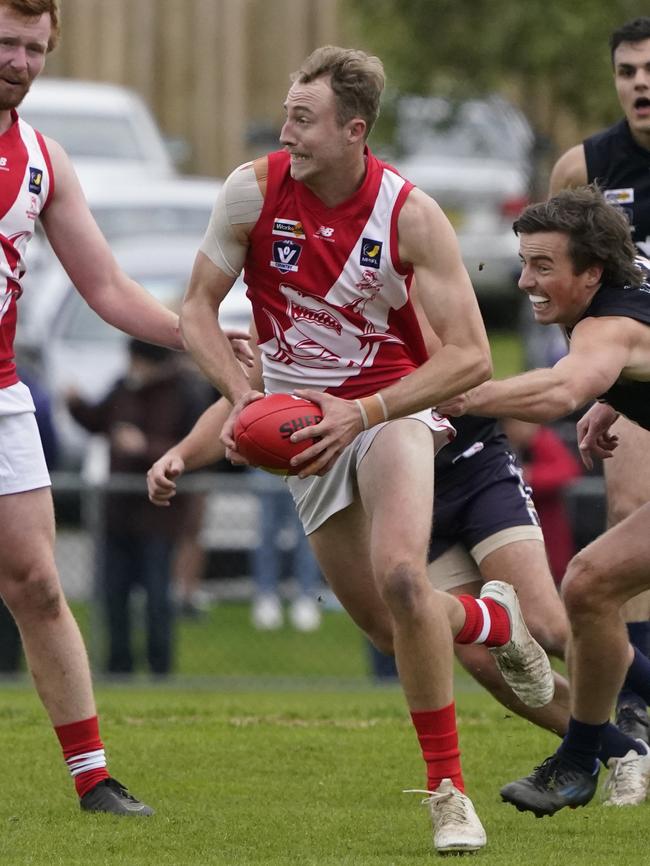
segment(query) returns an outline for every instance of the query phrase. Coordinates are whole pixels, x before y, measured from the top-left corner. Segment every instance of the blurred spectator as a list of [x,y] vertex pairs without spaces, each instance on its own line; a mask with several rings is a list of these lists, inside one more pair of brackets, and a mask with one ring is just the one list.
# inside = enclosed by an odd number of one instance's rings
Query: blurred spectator
[[291,574],[298,585],[298,593],[291,603],[289,610],[289,620],[295,629],[305,632],[317,630],[322,619],[316,599],[323,584],[320,571],[299,519],[289,490],[282,487],[277,490],[262,491],[259,495],[260,507],[260,538],[258,546],[252,551],[251,568],[255,586],[251,617],[254,627],[260,630],[275,630],[283,625],[283,610],[279,594],[279,586],[282,570],[282,553],[279,544],[283,532],[291,532],[296,537],[291,551]]
[[[144,490],[140,493],[111,493],[107,500],[105,553],[103,567],[104,602],[109,641],[107,671],[114,674],[132,673],[134,666],[130,614],[131,591],[139,584],[145,591],[146,601],[147,658],[150,671],[158,675],[168,674],[172,668],[173,614],[171,591],[172,558],[176,541],[183,535],[188,509],[188,498],[180,495],[174,509],[159,509],[150,504]],[[129,365],[125,376],[117,381],[105,398],[94,406],[72,391],[67,396],[68,407],[75,420],[91,433],[106,434],[110,440],[110,471],[132,473],[141,479],[154,458],[188,433],[204,407],[173,351],[134,340],[129,342]]]
[[550,427],[515,419],[503,419],[502,423],[505,431],[523,466],[524,481],[532,488],[537,512],[539,516],[545,543],[550,568],[556,583],[560,583],[568,563],[575,552],[574,537],[563,494],[567,485],[581,474],[581,464],[554,430]]

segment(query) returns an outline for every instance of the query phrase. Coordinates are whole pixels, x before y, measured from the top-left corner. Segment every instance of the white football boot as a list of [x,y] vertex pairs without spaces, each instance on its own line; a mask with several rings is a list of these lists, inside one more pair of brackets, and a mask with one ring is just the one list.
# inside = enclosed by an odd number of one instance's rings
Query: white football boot
[[433,843],[437,852],[441,854],[478,851],[486,845],[487,839],[485,831],[469,798],[455,787],[450,778],[443,778],[436,791],[412,789],[405,793],[422,793],[427,795],[422,803],[429,806],[433,832]]
[[609,771],[603,787],[603,804],[607,806],[626,806],[639,805],[645,801],[650,781],[650,748],[641,740],[637,740],[645,748],[645,754],[640,754],[631,749],[623,757],[613,757],[608,760],[607,764]]
[[483,585],[480,595],[480,599],[491,598],[507,610],[511,626],[511,637],[507,643],[499,647],[491,647],[490,651],[505,681],[521,701],[531,707],[542,707],[552,700],[555,687],[553,673],[549,660],[544,650],[529,632],[522,615],[516,593],[512,585],[499,581],[491,581]]

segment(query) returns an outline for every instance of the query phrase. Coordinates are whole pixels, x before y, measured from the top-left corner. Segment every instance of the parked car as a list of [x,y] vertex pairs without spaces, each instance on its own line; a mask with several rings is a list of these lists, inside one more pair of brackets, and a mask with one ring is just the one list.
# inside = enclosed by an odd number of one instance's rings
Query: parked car
[[[144,190],[124,180],[107,178],[103,172],[87,180],[84,189],[89,206],[101,230],[112,245],[120,237],[131,238],[141,235],[190,235],[197,247],[207,226],[222,181],[215,178],[192,176],[178,176],[161,179]],[[37,223],[35,236],[27,250],[27,272],[23,282],[25,290],[21,300],[20,317],[22,324],[27,326],[34,306],[40,303],[45,290],[42,285],[48,271],[55,266],[55,257],[40,224]]]
[[115,176],[128,176],[132,179],[139,179],[142,186],[150,186],[153,179],[175,175],[176,171],[170,150],[151,112],[144,101],[136,92],[118,85],[69,79],[49,78],[45,77],[35,81],[20,107],[20,115],[42,133],[57,140],[70,156],[83,182],[99,172],[109,171]]
[[518,272],[518,242],[512,231],[512,222],[526,204],[531,177],[534,136],[525,116],[513,105],[497,96],[454,103],[447,99],[410,96],[399,99],[397,111],[398,141],[393,163],[400,173],[434,198],[444,210],[457,233],[463,258],[480,301],[515,298],[515,277]]
[[[52,396],[55,422],[60,436],[62,468],[76,468],[80,465],[88,436],[70,417],[65,407],[64,396],[66,389],[73,386],[87,398],[99,400],[127,366],[127,336],[106,323],[92,311],[81,297],[56,259],[51,259],[48,267],[40,273],[38,302],[32,305],[29,318],[19,320],[16,341],[18,361],[27,356],[40,373],[41,380]],[[112,245],[115,256],[123,269],[169,308],[179,309],[202,234],[169,234],[143,235],[117,240]],[[220,320],[225,327],[249,329],[251,310],[243,280],[239,277],[221,307]]]

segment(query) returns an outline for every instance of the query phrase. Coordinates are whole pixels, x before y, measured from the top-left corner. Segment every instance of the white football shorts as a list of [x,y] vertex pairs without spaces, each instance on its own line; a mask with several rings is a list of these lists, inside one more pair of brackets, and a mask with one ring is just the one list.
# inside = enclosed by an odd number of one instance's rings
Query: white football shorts
[[[298,514],[307,536],[315,531],[333,515],[351,505],[357,495],[356,482],[357,469],[373,442],[375,437],[384,426],[394,422],[390,420],[376,425],[360,433],[342,452],[331,469],[324,476],[311,476],[301,479],[296,476],[287,476],[287,483],[295,502]],[[431,428],[435,454],[455,437],[455,431],[449,420],[429,409],[407,416],[421,421]]]
[[0,495],[12,494],[50,486],[51,482],[36,421],[34,404],[28,387],[20,382],[16,384],[0,390]]

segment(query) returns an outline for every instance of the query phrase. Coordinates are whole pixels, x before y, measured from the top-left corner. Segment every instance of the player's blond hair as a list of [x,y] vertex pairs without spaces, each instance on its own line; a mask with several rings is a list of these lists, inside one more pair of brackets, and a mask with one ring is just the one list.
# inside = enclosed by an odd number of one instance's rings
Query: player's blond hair
[[26,17],[36,17],[44,14],[49,13],[51,21],[51,32],[48,44],[48,52],[52,51],[58,43],[60,35],[60,23],[59,0],[0,0],[0,6],[8,7],[17,14]]
[[323,77],[328,77],[336,99],[337,109],[337,120],[341,126],[357,116],[366,121],[366,138],[379,115],[380,100],[385,84],[384,68],[381,60],[360,50],[343,48],[328,45],[316,49],[303,63],[298,71],[291,76],[291,81],[306,84]]

